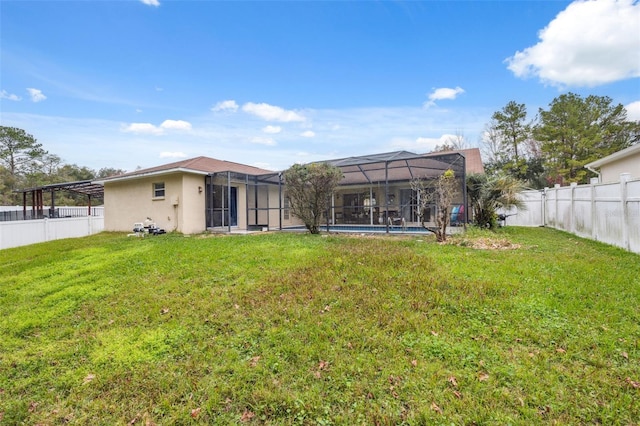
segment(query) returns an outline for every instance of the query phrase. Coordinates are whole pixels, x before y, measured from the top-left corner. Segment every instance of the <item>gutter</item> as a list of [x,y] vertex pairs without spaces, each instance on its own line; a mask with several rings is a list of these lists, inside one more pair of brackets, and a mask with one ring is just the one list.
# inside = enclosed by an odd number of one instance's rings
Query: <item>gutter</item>
[[589,165],[593,163],[590,163],[583,166],[587,169],[597,175],[598,182],[601,183],[602,183],[601,173],[592,167],[593,166]]
[[126,180],[131,180],[155,176],[160,175],[164,175],[176,173],[180,172],[185,173],[197,174],[205,176],[209,174],[209,172],[200,171],[192,169],[185,168],[179,167],[181,168],[168,169],[142,173],[119,176],[108,178],[99,179],[92,181],[92,183],[104,185],[106,181],[107,182],[116,182]]

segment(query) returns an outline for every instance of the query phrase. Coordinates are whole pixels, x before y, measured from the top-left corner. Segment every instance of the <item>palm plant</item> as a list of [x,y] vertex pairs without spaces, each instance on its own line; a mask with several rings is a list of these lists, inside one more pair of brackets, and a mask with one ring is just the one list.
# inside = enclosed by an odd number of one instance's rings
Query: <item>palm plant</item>
[[481,174],[472,174],[467,176],[467,190],[473,213],[473,222],[476,226],[494,229],[497,225],[497,209],[509,209],[515,207],[524,210],[526,208],[525,204],[519,196],[520,192],[525,189],[522,182],[508,175],[502,174],[489,175]]

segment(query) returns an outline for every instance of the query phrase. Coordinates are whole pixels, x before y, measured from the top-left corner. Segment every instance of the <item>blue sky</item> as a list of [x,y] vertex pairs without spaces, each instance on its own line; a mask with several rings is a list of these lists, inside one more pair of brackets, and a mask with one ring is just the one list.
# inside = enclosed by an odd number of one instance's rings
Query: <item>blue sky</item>
[[162,0],[58,1],[0,0],[0,124],[24,129],[65,162],[93,168],[111,167],[133,170],[202,155],[280,171],[294,163],[401,150],[425,153],[452,137],[464,137],[469,146],[480,146],[483,131],[492,114],[512,100],[526,105],[531,118],[561,93],[605,95],[627,107],[629,119],[640,120],[640,2],[631,0],[563,1],[195,1]]

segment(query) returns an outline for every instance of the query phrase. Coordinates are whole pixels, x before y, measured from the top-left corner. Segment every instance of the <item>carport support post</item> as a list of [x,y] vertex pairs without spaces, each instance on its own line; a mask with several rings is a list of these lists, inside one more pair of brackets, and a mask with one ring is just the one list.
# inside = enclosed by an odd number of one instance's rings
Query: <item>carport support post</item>
[[26,220],[27,218],[26,211],[26,207],[27,199],[26,192],[23,192],[23,220]]
[[468,222],[468,212],[469,214],[468,198],[466,180],[466,157],[462,154],[462,161],[463,165],[462,170],[462,177],[463,193],[464,215],[464,227],[466,231],[466,229]]
[[230,234],[231,230],[231,181],[230,183],[231,177],[231,172],[227,170],[227,189],[228,195],[227,200],[228,198],[227,213],[227,221],[228,231]]
[[282,230],[282,225],[283,207],[283,203],[282,182],[282,172],[278,173],[278,178],[279,200],[279,206],[278,210],[279,214],[279,230]]
[[55,217],[55,192],[52,188],[51,193],[51,204],[49,213],[49,217],[51,218]]
[[389,162],[385,160],[385,219],[386,233],[389,233],[389,201],[388,180],[388,166]]

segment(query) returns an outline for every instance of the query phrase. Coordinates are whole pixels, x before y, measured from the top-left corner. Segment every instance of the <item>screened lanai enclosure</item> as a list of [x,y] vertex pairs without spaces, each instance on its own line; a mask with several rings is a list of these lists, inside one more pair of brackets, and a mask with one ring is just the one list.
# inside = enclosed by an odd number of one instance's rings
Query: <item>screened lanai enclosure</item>
[[[420,194],[411,188],[411,180],[422,179],[427,187],[449,169],[453,171],[459,186],[457,197],[452,208],[452,223],[466,222],[465,197],[466,193],[465,180],[465,157],[459,153],[450,153],[419,155],[404,151],[335,160],[328,162],[340,168],[344,175],[339,187],[333,197],[330,221],[335,224],[380,225],[420,224]],[[436,212],[435,203],[430,203],[424,213],[426,222],[431,222]]]
[[208,175],[205,180],[206,196],[206,222],[207,228],[225,228],[230,229],[239,226],[248,230],[266,228],[279,229],[283,227],[282,219],[288,215],[283,210],[283,187],[279,173],[260,175],[255,175],[233,172],[221,172]]
[[[341,169],[344,176],[332,197],[331,206],[323,217],[323,223],[338,227],[373,227],[382,230],[401,226],[405,227],[420,226],[420,195],[412,189],[411,182],[415,179],[422,179],[427,187],[449,169],[453,171],[459,186],[451,211],[451,223],[455,225],[467,222],[465,156],[458,152],[437,153],[421,155],[405,151],[331,160],[326,162]],[[286,185],[280,172],[256,176],[231,172],[210,174],[206,179],[206,219],[208,228],[228,228],[237,227],[250,229],[284,229],[302,225],[289,213],[289,203],[286,193]],[[431,202],[423,213],[426,222],[431,222],[435,216],[437,206]]]

